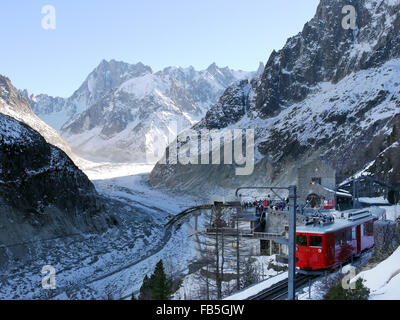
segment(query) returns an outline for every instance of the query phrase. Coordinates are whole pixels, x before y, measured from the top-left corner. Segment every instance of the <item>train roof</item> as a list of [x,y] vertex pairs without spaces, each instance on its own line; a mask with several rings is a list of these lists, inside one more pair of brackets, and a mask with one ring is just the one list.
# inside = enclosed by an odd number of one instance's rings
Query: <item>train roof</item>
[[308,233],[325,234],[334,232],[338,231],[342,229],[350,228],[364,223],[380,217],[386,210],[379,208],[367,208],[369,209],[355,210],[349,210],[344,212],[344,217],[336,218],[333,223],[321,225],[322,224],[312,224],[301,226],[296,226],[296,233]]

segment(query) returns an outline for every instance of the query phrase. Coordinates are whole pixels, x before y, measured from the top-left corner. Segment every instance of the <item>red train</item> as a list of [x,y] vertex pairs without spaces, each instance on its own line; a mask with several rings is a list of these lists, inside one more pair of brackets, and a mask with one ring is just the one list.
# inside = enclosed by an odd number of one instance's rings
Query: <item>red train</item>
[[333,269],[348,261],[352,256],[357,256],[365,250],[371,248],[374,244],[373,227],[374,221],[384,214],[385,210],[377,208],[370,208],[362,210],[351,210],[344,212],[342,217],[334,219],[333,217],[324,216],[309,218],[311,220],[304,226],[297,227],[296,248],[297,267],[306,271],[311,271],[329,269]]

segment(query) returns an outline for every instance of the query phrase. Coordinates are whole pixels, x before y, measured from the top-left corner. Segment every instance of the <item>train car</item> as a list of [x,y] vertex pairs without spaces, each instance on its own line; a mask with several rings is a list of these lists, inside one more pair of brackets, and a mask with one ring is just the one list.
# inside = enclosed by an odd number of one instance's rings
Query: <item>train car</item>
[[383,209],[375,208],[364,210],[350,210],[342,214],[342,217],[336,218],[323,216],[310,218],[306,225],[297,227],[296,246],[296,262],[297,267],[305,271],[312,271],[328,269],[333,269],[345,263],[353,257],[374,246],[373,224],[385,212]]

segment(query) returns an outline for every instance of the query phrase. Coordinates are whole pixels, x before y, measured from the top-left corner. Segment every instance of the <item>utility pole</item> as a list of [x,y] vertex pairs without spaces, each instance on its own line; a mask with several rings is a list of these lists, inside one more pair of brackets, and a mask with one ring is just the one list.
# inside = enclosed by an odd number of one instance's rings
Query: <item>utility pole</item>
[[290,206],[289,217],[289,264],[288,287],[288,300],[295,300],[295,286],[296,264],[296,210],[297,190],[296,186],[289,186],[289,202]]
[[356,179],[354,179],[353,182],[353,187],[352,185],[353,189],[353,209],[356,209],[357,207],[356,201],[357,185]]
[[236,280],[236,285],[238,292],[240,289],[240,260],[239,235],[239,210],[237,210],[236,215],[236,270],[237,274],[236,275],[237,279]]
[[240,190],[248,189],[252,189],[256,190],[261,189],[267,189],[272,191],[278,198],[282,199],[274,190],[289,190],[289,203],[290,207],[289,214],[289,265],[288,290],[288,300],[295,300],[295,286],[296,264],[296,229],[297,195],[297,186],[283,187],[276,187],[270,186],[268,187],[242,187],[237,189],[235,193],[237,197]]
[[332,209],[336,210],[337,208],[337,195],[339,187],[336,185],[334,191],[335,191],[334,194],[334,203],[333,207],[335,207]]
[[216,224],[215,249],[215,255],[216,261],[215,259],[216,265],[216,275],[215,273],[216,278],[217,294],[217,298],[218,300],[222,300],[222,281],[221,276],[220,261],[220,257],[219,244],[220,246],[219,240],[219,236],[218,234],[220,229],[221,217],[220,208],[217,203],[215,203],[214,208],[215,209],[216,221],[215,226]]

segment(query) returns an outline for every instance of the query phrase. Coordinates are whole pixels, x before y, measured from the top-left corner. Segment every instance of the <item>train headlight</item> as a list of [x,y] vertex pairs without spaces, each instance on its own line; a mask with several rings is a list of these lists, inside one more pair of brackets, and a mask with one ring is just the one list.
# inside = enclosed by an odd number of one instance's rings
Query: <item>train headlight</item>
[[322,249],[318,249],[318,253],[322,253]]
[[298,247],[296,247],[296,251],[298,251]]

